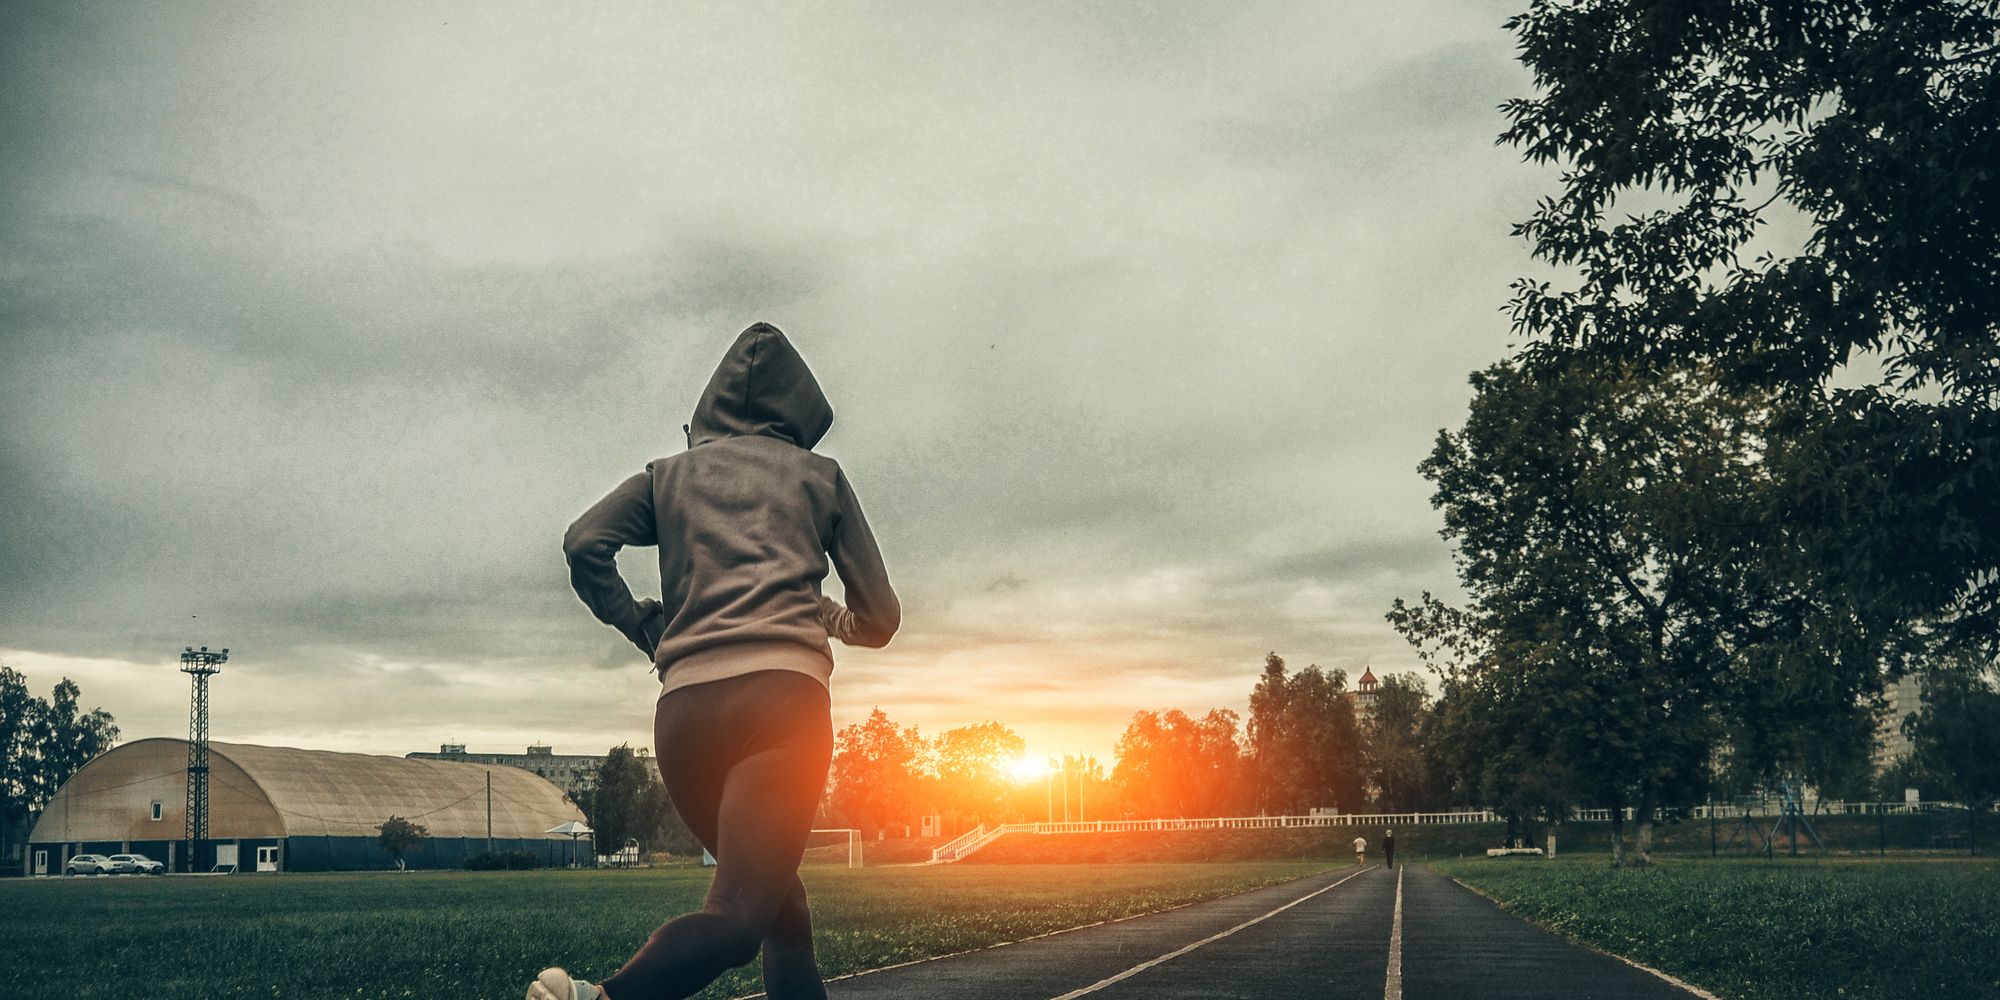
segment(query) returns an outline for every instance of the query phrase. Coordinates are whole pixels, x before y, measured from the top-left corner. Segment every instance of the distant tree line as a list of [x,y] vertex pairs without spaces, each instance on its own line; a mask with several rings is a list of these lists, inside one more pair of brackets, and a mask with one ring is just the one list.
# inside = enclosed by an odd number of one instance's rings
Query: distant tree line
[[32,695],[22,673],[0,664],[0,858],[15,858],[31,823],[77,770],[114,745],[120,732],[111,715],[100,708],[80,709],[80,687],[67,677],[58,682],[48,700]]
[[980,823],[1044,816],[1056,773],[1086,789],[1092,781],[1100,791],[1103,786],[1102,769],[1092,760],[1035,763],[1057,769],[1030,783],[1018,779],[1026,741],[998,722],[984,722],[948,730],[931,740],[914,727],[899,726],[877,707],[865,720],[838,730],[822,813],[826,826],[862,829],[873,835],[892,830],[898,835],[918,825],[922,816],[935,814],[952,830]]
[[915,826],[920,815],[938,814],[949,832],[979,824],[1054,819],[1172,818],[1304,813],[1314,807],[1355,812],[1442,809],[1456,792],[1445,769],[1425,748],[1437,714],[1420,677],[1393,675],[1379,684],[1371,718],[1362,719],[1344,672],[1311,666],[1294,672],[1273,652],[1251,692],[1247,722],[1230,709],[1215,708],[1196,718],[1179,709],[1136,711],[1117,742],[1110,772],[1093,756],[1070,755],[1021,767],[1025,741],[997,721],[949,730],[932,739],[896,723],[880,710],[838,732],[823,821],[877,832]]

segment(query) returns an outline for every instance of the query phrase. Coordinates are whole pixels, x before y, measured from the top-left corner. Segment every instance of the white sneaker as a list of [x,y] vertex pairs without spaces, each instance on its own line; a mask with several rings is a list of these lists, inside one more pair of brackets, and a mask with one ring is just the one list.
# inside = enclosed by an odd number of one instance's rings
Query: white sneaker
[[567,972],[560,968],[550,968],[542,971],[527,990],[526,1000],[600,1000],[602,993],[595,985],[579,980],[573,980]]

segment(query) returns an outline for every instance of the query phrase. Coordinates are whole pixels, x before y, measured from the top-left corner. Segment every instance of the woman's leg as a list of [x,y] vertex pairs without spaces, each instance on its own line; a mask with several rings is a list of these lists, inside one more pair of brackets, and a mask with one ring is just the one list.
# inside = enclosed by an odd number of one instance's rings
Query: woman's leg
[[810,915],[804,888],[794,872],[793,887],[782,904],[762,944],[763,976],[766,994],[772,1000],[822,1000],[827,996],[817,966],[813,945]]
[[728,968],[747,963],[765,947],[767,990],[774,1000],[824,997],[811,947],[810,919],[796,871],[823,787],[832,749],[826,690],[808,676],[772,670],[676,691],[662,700],[655,720],[659,764],[678,812],[718,861],[715,877],[702,911],[677,918],[657,929],[639,953],[603,985],[611,1000],[647,1000],[684,997],[700,990]]

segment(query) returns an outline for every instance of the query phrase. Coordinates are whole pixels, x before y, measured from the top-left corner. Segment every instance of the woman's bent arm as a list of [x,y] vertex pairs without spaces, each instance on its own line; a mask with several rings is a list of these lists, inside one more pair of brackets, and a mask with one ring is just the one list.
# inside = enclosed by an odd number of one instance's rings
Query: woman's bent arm
[[[837,480],[839,509],[828,553],[844,587],[851,624],[845,617],[839,621],[843,634],[828,630],[847,644],[868,647],[884,647],[899,627],[901,618],[900,604],[888,578],[879,549],[856,496],[842,471]],[[826,620],[823,607],[822,622]]]
[[617,569],[616,552],[626,545],[657,545],[657,531],[652,500],[652,478],[649,470],[628,478],[578,518],[564,535],[564,550],[575,592],[599,620],[617,629],[651,658],[664,626],[661,607],[656,601],[637,602]]

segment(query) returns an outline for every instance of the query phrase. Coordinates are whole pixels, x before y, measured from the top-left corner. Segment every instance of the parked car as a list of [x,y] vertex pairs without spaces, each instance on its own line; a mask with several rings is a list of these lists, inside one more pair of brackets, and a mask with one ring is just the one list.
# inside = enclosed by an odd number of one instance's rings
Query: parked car
[[141,854],[118,854],[109,856],[110,861],[114,866],[114,871],[121,873],[150,874],[161,874],[164,870],[164,864]]
[[69,859],[64,866],[64,875],[91,874],[107,874],[116,871],[116,865],[108,857],[96,854],[79,854]]

